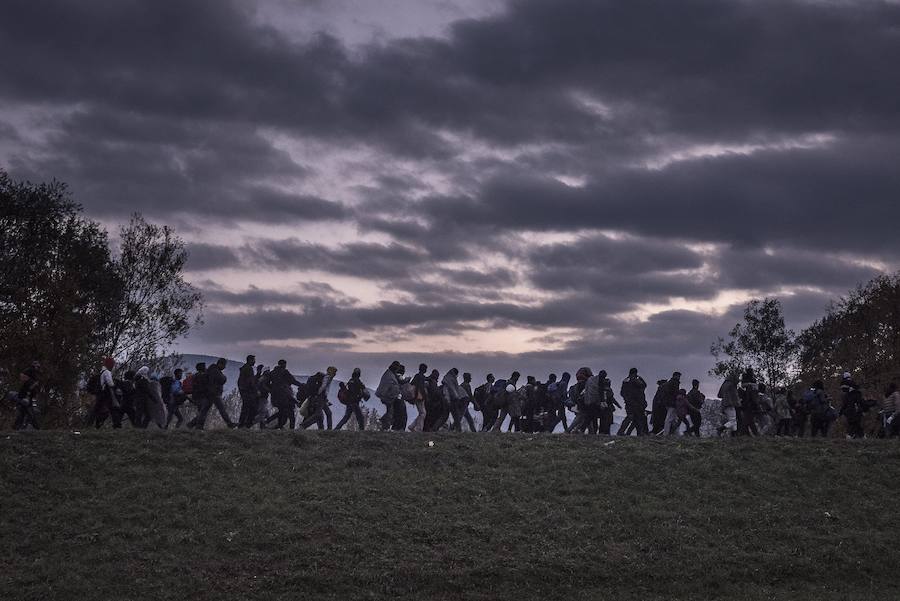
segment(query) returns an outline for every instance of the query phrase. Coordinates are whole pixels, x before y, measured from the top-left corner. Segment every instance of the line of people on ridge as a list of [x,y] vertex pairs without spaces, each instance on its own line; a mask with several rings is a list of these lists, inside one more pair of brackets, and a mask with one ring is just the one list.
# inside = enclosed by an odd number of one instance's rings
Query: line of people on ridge
[[[565,432],[610,435],[616,408],[626,413],[616,435],[680,434],[700,436],[705,396],[694,379],[690,389],[682,388],[680,372],[659,381],[648,411],[647,384],[634,367],[619,387],[620,404],[606,372],[583,367],[577,370],[573,382],[569,373],[550,374],[544,383],[529,375],[521,386],[519,371],[499,380],[489,373],[483,383],[474,387],[471,374],[451,369],[443,375],[421,363],[415,376],[407,377],[405,366],[395,360],[384,372],[374,393],[386,409],[379,420],[381,430],[437,431],[443,429],[477,431],[472,411],[482,412],[481,431],[506,431],[552,432],[561,424]],[[121,427],[125,418],[136,428],[181,426],[185,420],[181,410],[188,401],[196,407],[196,416],[186,423],[188,428],[203,430],[213,407],[230,427],[341,429],[353,418],[360,431],[367,426],[360,404],[371,397],[357,367],[347,382],[338,382],[337,397],[346,410],[335,427],[328,395],[338,370],[332,366],[301,381],[292,375],[283,359],[270,369],[258,364],[252,354],[240,368],[237,386],[242,404],[237,422],[229,414],[224,401],[226,359],[220,359],[210,366],[199,362],[192,374],[176,368],[171,376],[155,377],[147,366],[114,377],[115,361],[108,357],[84,388],[96,398],[86,421],[99,429],[109,420],[114,428]],[[721,413],[718,435],[804,435],[809,422],[811,435],[827,436],[831,424],[841,415],[846,419],[848,436],[863,437],[862,418],[878,402],[864,399],[860,388],[847,372],[842,379],[843,402],[839,411],[834,408],[821,380],[796,397],[790,389],[777,388],[772,395],[749,368],[742,375],[728,375],[719,390]],[[40,366],[36,361],[20,374],[21,388],[14,396],[17,408],[16,429],[39,426],[34,400],[40,386]],[[900,420],[894,420],[895,410],[900,409],[900,395],[893,383],[880,406],[882,435],[900,435]],[[415,410],[415,418],[409,423],[407,407]],[[568,420],[568,411],[576,412],[571,424]]]
[[798,396],[791,388],[777,387],[772,395],[764,383],[758,383],[753,369],[747,369],[742,375],[728,374],[719,391],[721,401],[722,423],[718,431],[720,435],[727,433],[749,435],[772,434],[780,436],[804,436],[808,425],[811,436],[827,436],[831,425],[840,417],[846,419],[846,435],[852,438],[864,438],[863,418],[873,407],[878,407],[879,427],[878,437],[892,437],[900,435],[900,419],[894,420],[896,411],[900,409],[900,394],[896,383],[892,383],[885,392],[882,402],[864,398],[861,387],[848,371],[842,375],[840,385],[842,400],[840,409],[835,408],[822,380],[816,380]]

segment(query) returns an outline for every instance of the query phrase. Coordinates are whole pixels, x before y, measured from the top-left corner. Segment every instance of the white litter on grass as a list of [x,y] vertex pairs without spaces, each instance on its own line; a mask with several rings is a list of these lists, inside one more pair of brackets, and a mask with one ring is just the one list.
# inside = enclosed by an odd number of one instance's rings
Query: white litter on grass
[[81,432],[79,431],[73,431],[72,434],[78,436],[76,435],[81,435]]
[[427,446],[430,447],[434,447],[434,441],[428,441]]
[[602,446],[610,446],[614,444],[616,444],[617,441],[616,440],[612,440],[612,441],[607,442]]

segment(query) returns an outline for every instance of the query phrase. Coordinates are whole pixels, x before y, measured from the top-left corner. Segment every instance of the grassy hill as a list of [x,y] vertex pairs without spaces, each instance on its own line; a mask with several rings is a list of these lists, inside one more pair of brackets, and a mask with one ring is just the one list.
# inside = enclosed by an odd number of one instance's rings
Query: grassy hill
[[889,441],[733,440],[649,440],[517,435],[404,435],[384,433],[180,432],[105,431],[84,433],[37,432],[0,434],[0,599],[212,599],[614,599],[618,601],[657,599],[900,599],[900,485],[900,446]]

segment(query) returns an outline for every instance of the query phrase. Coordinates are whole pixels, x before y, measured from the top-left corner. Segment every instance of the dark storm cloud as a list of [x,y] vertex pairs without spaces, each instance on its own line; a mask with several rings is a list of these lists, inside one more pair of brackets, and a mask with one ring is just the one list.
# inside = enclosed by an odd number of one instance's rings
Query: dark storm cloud
[[256,25],[240,3],[204,0],[159,3],[94,1],[75,3],[14,1],[6,7],[0,55],[7,57],[0,94],[11,99],[67,104],[86,102],[172,117],[278,125],[325,137],[366,139],[409,154],[425,154],[441,145],[429,137],[433,127],[469,131],[480,137],[506,142],[561,140],[567,142],[603,136],[609,125],[569,97],[572,90],[586,90],[635,117],[653,130],[723,136],[770,130],[781,132],[896,125],[898,80],[887,76],[899,51],[900,6],[885,2],[839,3],[689,0],[676,5],[659,0],[628,2],[569,0],[551,3],[519,0],[495,18],[457,22],[448,39],[400,39],[368,47],[356,58],[335,38],[321,34],[303,43],[292,42],[274,30]]
[[307,311],[321,310],[326,307],[347,308],[355,305],[358,301],[341,293],[326,283],[314,282],[292,286],[289,290],[279,289],[269,289],[251,286],[244,290],[236,292],[222,288],[213,282],[208,281],[199,283],[206,303],[226,310],[240,308],[269,308],[275,306],[301,306]]
[[[565,348],[523,357],[523,361],[609,359],[615,352],[651,362],[676,354],[699,363],[711,337],[731,326],[734,310],[720,318],[690,311],[666,312],[637,323],[616,318],[638,304],[672,298],[708,299],[724,289],[818,288],[789,298],[790,307],[807,315],[823,296],[875,273],[860,260],[879,259],[894,264],[900,257],[894,225],[899,221],[900,78],[893,76],[900,51],[900,5],[888,2],[670,0],[514,0],[500,15],[455,23],[445,38],[390,39],[353,48],[331,35],[313,35],[298,41],[253,19],[249,4],[235,1],[10,0],[0,20],[0,101],[16,110],[3,115],[0,138],[14,176],[67,181],[90,214],[115,220],[137,209],[186,233],[249,224],[287,225],[348,223],[387,242],[343,240],[327,245],[296,239],[191,245],[191,271],[238,268],[271,271],[273,288],[233,292],[207,286],[214,307],[199,337],[206,342],[332,338],[339,349],[343,340],[457,331],[474,327],[573,328],[585,335]],[[282,135],[299,145],[312,140],[328,148],[371,151],[354,166],[367,174],[354,203],[297,191],[329,163],[300,164],[272,139]],[[392,300],[359,307],[352,298],[283,281],[286,270],[308,270],[369,280]],[[705,145],[757,145],[756,152],[671,162],[673,152]],[[509,269],[475,269],[486,257],[510,263]],[[20,116],[31,111],[45,121],[37,133]],[[523,284],[539,289],[525,300],[511,290]],[[802,149],[793,137],[827,133]],[[542,244],[549,234],[568,236],[568,244]],[[569,187],[554,178],[565,175],[586,183]],[[699,252],[690,243],[715,243],[715,251]],[[400,175],[390,168],[396,160],[412,164]],[[600,237],[598,230],[625,233],[623,238]]]
[[240,265],[240,258],[235,248],[224,246],[199,243],[189,243],[185,246],[188,253],[188,260],[186,266],[187,271],[201,271],[234,267]]
[[823,148],[790,152],[762,151],[749,155],[735,154],[711,159],[679,162],[660,170],[633,168],[611,173],[580,188],[571,187],[551,178],[526,174],[513,178],[501,178],[488,183],[478,197],[442,197],[420,203],[421,210],[434,222],[479,225],[487,223],[503,229],[560,230],[604,228],[638,233],[648,236],[701,242],[708,241],[757,246],[770,242],[840,250],[897,255],[898,245],[892,242],[894,225],[900,218],[900,178],[895,157],[900,156],[900,139],[876,138],[833,143]]
[[242,250],[258,266],[277,270],[290,269],[316,270],[334,274],[381,280],[408,276],[425,257],[423,252],[405,245],[394,243],[386,244],[355,242],[346,244],[333,248],[296,239],[261,240],[246,247]]
[[739,248],[725,250],[714,258],[719,286],[731,288],[741,287],[755,289],[765,289],[780,285],[817,287],[829,290],[844,291],[870,280],[881,273],[876,269],[845,258],[796,248],[777,248],[767,252],[763,250]]
[[121,113],[101,114],[98,109],[78,111],[64,118],[57,129],[49,134],[47,142],[57,153],[30,161],[19,159],[19,169],[32,179],[40,178],[42,173],[51,173],[70,184],[77,196],[93,214],[116,216],[126,215],[137,209],[154,218],[172,221],[174,216],[198,215],[198,221],[185,220],[185,228],[201,227],[210,223],[250,221],[269,223],[338,220],[345,218],[349,212],[342,204],[312,196],[284,191],[291,182],[305,177],[310,170],[294,162],[286,152],[275,148],[251,127],[239,123],[226,128],[183,121],[172,121],[157,117],[141,117]]

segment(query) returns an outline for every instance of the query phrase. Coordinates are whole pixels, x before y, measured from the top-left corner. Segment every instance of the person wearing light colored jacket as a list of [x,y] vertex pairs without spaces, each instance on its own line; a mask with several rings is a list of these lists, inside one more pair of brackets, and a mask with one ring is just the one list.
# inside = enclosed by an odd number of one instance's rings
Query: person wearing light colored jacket
[[722,423],[718,431],[720,436],[724,435],[727,431],[733,436],[737,430],[737,410],[740,405],[740,399],[737,387],[737,377],[731,374],[726,377],[720,388],[718,395],[721,400]]
[[143,366],[137,372],[135,379],[135,387],[141,395],[144,403],[144,412],[146,423],[154,423],[161,429],[165,429],[167,418],[167,413],[165,405],[162,399],[160,384],[158,379],[150,376],[149,366]]
[[464,402],[467,404],[468,400],[466,393],[461,387],[458,381],[458,368],[451,368],[444,376],[442,380],[444,399],[448,406],[453,421],[451,427],[451,431],[461,431],[462,411],[461,403]]
[[380,421],[383,430],[390,430],[393,423],[395,407],[396,402],[401,398],[401,394],[399,382],[397,374],[400,368],[400,362],[394,361],[383,374],[375,393],[385,406],[386,410]]

